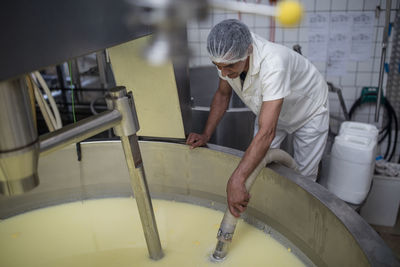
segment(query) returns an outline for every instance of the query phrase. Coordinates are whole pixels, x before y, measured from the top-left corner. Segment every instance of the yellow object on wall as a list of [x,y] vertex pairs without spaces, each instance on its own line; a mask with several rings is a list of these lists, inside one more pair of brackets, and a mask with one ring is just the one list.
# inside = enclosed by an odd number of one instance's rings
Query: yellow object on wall
[[160,66],[153,66],[147,63],[141,56],[141,52],[144,46],[148,43],[150,36],[146,36],[108,49],[109,54],[113,70],[117,85],[126,87],[128,91],[132,91],[134,96],[135,104],[138,115],[140,129],[137,135],[142,136],[174,138],[185,138],[183,122],[173,67],[172,63],[168,63]]

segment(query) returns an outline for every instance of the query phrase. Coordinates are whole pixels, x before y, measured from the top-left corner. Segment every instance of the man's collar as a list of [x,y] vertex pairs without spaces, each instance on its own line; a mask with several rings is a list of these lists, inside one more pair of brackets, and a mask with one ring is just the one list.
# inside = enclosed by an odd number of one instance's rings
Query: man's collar
[[255,38],[254,34],[252,34],[253,40],[253,45],[252,43],[253,50],[251,54],[250,55],[249,69],[248,73],[251,75],[256,75],[260,70],[260,64],[261,66],[259,51],[257,45],[256,45],[254,40]]

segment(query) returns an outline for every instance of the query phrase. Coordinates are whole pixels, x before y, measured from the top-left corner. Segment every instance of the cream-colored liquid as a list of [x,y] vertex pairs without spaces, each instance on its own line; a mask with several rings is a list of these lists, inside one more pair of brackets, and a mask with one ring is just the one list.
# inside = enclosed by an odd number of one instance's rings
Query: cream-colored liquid
[[233,242],[230,247],[227,259],[223,262],[217,263],[210,262],[209,257],[213,250],[216,243],[216,234],[223,215],[221,212],[194,205],[169,201],[153,200],[154,209],[162,246],[165,256],[161,261],[153,261],[149,259],[135,200],[131,198],[113,198],[71,203],[38,210],[0,221],[0,266],[4,267],[21,266],[52,266],[72,266],[76,267],[101,266],[215,266],[305,266],[290,252],[290,248],[284,247],[270,236],[242,221],[238,222]]

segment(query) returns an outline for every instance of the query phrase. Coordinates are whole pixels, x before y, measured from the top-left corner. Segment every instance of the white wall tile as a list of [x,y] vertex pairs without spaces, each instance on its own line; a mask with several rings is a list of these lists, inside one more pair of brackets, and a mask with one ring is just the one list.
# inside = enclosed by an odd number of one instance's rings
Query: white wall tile
[[381,43],[383,38],[383,33],[384,29],[383,27],[379,27],[374,31],[374,35],[373,39],[376,43],[377,42]]
[[372,60],[374,61],[373,67],[372,71],[376,73],[377,72],[379,72],[380,68],[380,58],[379,60],[377,59]]
[[319,11],[329,11],[330,9],[331,4],[331,0],[317,0],[316,3],[316,10]]
[[200,43],[200,56],[204,56],[208,57],[208,54],[207,47],[206,43]]
[[[340,85],[343,86],[355,86],[356,76],[355,74],[346,73],[348,74],[341,76],[341,78]],[[354,96],[354,93],[353,94]]]
[[364,5],[364,0],[349,0],[348,3],[348,10],[351,11],[361,11],[363,9]]
[[355,61],[349,61],[347,64],[346,70],[348,71],[346,72],[356,72],[357,68],[357,62]]
[[375,11],[377,4],[377,0],[364,0],[364,10],[367,11]]
[[201,29],[200,32],[200,42],[202,42],[206,43],[207,41],[208,34],[210,33],[210,29]]
[[391,13],[390,18],[390,22],[394,22],[396,17],[396,10],[392,10]]
[[[331,10],[336,11],[342,11],[346,10],[347,6],[347,4],[348,0],[334,0],[332,2],[332,6]],[[356,1],[352,0],[355,2],[359,2],[357,1]],[[349,0],[351,2],[353,1],[351,0]]]
[[314,11],[315,9],[315,4],[316,0],[301,0],[301,2],[303,5],[304,10],[307,11]]
[[354,101],[356,98],[356,92],[355,87],[342,87],[342,93],[343,97],[345,100]]
[[283,32],[282,28],[278,28],[278,26],[275,30],[275,42],[278,43],[282,43],[283,41]]
[[226,14],[224,13],[220,14],[213,14],[213,25],[215,25],[222,21],[226,19]]
[[198,30],[196,29],[189,29],[188,27],[187,32],[188,43],[189,42],[199,42],[200,40],[200,34]]
[[285,42],[298,42],[298,31],[300,31],[296,28],[288,28],[283,30],[283,37]]
[[360,61],[358,64],[358,71],[365,72],[371,72],[373,68],[373,61],[372,59],[370,60],[364,61]]
[[241,21],[249,27],[254,27],[255,24],[254,19],[255,21],[254,16],[255,15],[249,14],[243,14],[242,12],[241,17]]
[[226,19],[238,19],[239,17],[237,12],[228,12],[226,15]]
[[310,12],[303,13],[303,16],[301,20],[299,25],[297,26],[300,28],[309,27],[308,18],[311,14],[314,14],[314,11],[308,11]]
[[299,31],[299,42],[308,42],[308,28],[300,28]]
[[372,78],[370,73],[358,73],[356,77],[356,85],[359,86],[370,86],[372,81]]
[[269,27],[270,25],[270,17],[260,16],[261,15],[256,15],[254,21],[255,21],[254,25],[256,26],[254,27]]

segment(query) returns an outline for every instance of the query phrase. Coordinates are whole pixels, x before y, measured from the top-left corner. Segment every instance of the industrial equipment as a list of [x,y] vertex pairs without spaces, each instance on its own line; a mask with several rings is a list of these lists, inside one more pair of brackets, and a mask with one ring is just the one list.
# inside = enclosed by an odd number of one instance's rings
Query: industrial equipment
[[[158,54],[155,62],[172,51],[166,44],[176,46],[175,32],[180,39],[187,17],[202,18],[204,10],[213,2],[175,0],[153,1],[69,1],[61,4],[51,1],[9,1],[0,12],[0,23],[7,26],[2,33],[0,78],[0,192],[8,196],[0,198],[0,219],[33,209],[79,199],[112,196],[128,196],[132,187],[137,203],[150,257],[155,260],[161,259],[163,255],[149,192],[149,187],[155,196],[207,205],[214,201],[220,205],[225,202],[225,180],[219,177],[228,177],[240,159],[227,153],[232,151],[216,148],[221,151],[200,148],[192,152],[184,145],[162,142],[145,142],[140,145],[136,134],[139,127],[131,94],[127,93],[124,87],[118,87],[110,91],[107,97],[108,110],[99,114],[39,137],[35,131],[27,89],[23,84],[23,74],[85,54],[96,51],[155,32],[153,47]],[[373,230],[347,206],[318,185],[301,179],[292,172],[277,167],[283,176],[269,169],[263,169],[254,189],[252,203],[249,208],[248,219],[262,227],[281,233],[301,250],[305,257],[318,266],[395,266],[397,262],[391,252]],[[62,148],[110,128],[114,128],[115,134],[121,138],[120,142],[90,143],[83,145],[83,150],[89,154],[81,163],[65,160],[72,147]],[[71,173],[73,169],[86,170],[78,175],[92,181],[106,180],[105,183],[87,183],[79,181],[71,186],[66,186],[71,180]],[[148,24],[132,19],[137,12],[147,11],[152,14]],[[47,186],[28,192],[40,183]],[[189,163],[196,160],[200,167],[196,168]],[[60,180],[51,183],[55,172]],[[24,42],[23,37],[30,38],[30,42]],[[121,143],[125,158],[122,157]],[[41,158],[38,170],[39,154]]]

